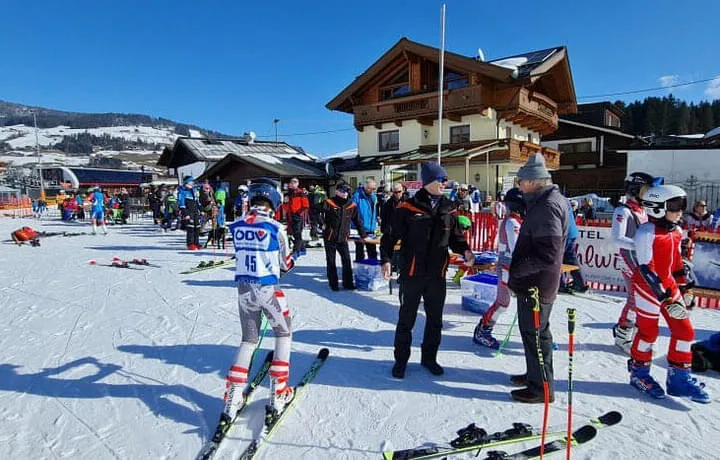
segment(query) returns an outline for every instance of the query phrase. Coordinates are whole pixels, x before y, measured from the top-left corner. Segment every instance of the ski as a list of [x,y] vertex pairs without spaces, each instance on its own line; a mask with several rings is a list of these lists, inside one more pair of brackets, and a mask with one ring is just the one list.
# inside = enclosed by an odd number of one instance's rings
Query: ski
[[181,274],[189,274],[211,269],[223,267],[231,265],[235,263],[235,258],[234,256],[228,259],[217,261],[201,261],[197,266],[185,271],[179,273]]
[[225,413],[221,414],[220,420],[210,441],[205,445],[196,458],[198,460],[208,460],[212,458],[220,446],[221,442],[225,439],[227,433],[236,421],[243,410],[250,402],[255,389],[261,384],[268,372],[274,356],[274,352],[272,350],[267,353],[262,366],[244,391],[245,402],[238,410],[233,418],[228,417]]
[[621,304],[625,302],[625,300],[619,297],[612,296],[605,294],[601,294],[594,291],[583,292],[583,293],[570,290],[568,292],[560,291],[557,294],[568,297],[576,297],[592,301],[601,303],[606,304],[610,303]]
[[[383,452],[384,460],[396,460],[427,459],[453,455],[465,452],[490,448],[524,442],[541,438],[541,431],[523,423],[514,423],[512,428],[505,431],[489,434],[483,429],[478,427],[473,423],[457,432],[458,437],[448,444],[443,444],[418,447],[411,449]],[[611,411],[589,421],[592,426],[599,428],[615,425],[622,420],[622,414],[616,411]],[[546,436],[555,437],[566,435],[566,428],[559,428],[547,430]]]
[[272,435],[283,419],[286,413],[290,410],[309,384],[314,378],[319,370],[325,362],[329,354],[328,348],[322,348],[318,353],[315,359],[300,381],[294,389],[294,394],[293,398],[285,407],[281,413],[276,413],[266,410],[265,424],[259,436],[254,439],[248,446],[238,459],[242,460],[251,460],[261,447]]
[[[563,438],[547,442],[543,445],[524,450],[514,454],[510,454],[500,451],[490,451],[484,460],[527,460],[538,459],[542,456],[551,455],[551,454],[565,452],[568,442],[567,438]],[[583,445],[596,437],[597,433],[597,428],[592,425],[585,425],[573,432],[570,442],[572,446]]]
[[132,267],[125,261],[117,260],[113,260],[112,264],[99,264],[92,260],[89,263],[90,265],[97,266],[116,268],[132,270],[143,270],[143,268],[136,267]]
[[147,266],[149,267],[160,268],[160,265],[154,264],[147,261],[147,259],[143,258],[133,258],[131,262],[130,260],[129,263],[136,265]]

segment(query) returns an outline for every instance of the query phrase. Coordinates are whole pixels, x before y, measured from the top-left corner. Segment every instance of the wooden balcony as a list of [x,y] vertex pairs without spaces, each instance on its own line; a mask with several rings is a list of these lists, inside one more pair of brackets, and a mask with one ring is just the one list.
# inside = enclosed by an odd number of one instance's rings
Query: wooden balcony
[[[439,106],[439,96],[436,92],[408,96],[366,105],[361,105],[353,107],[355,118],[355,126],[359,129],[367,125],[378,125],[383,123],[392,122],[401,125],[403,120],[415,119],[425,124],[432,124],[432,120],[437,118]],[[445,91],[443,100],[445,116],[450,119],[458,118],[463,115],[475,113],[481,113],[482,109],[481,85],[476,85],[463,88]]]
[[523,88],[518,91],[517,89],[506,90],[498,93],[498,107],[504,107],[498,111],[499,117],[528,129],[544,134],[548,134],[557,130],[558,124],[558,119],[557,104],[551,99],[541,93],[529,91],[528,89]]
[[525,141],[509,140],[509,151],[508,158],[512,164],[513,163],[524,164],[530,157],[536,153],[540,153],[544,156],[547,168],[552,170],[560,168],[560,152],[556,150]]

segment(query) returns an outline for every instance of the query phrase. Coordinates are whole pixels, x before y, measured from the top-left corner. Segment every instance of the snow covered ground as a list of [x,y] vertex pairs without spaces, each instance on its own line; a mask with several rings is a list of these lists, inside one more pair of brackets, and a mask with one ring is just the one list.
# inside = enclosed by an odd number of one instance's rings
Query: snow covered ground
[[[190,252],[184,249],[184,233],[158,231],[145,221],[122,227],[110,227],[110,235],[44,238],[41,248],[0,245],[0,458],[145,459],[192,459],[210,436],[221,410],[225,375],[241,339],[232,270],[223,268],[183,276],[179,272],[213,257],[213,250]],[[381,458],[381,450],[451,440],[456,430],[473,422],[491,431],[505,430],[518,420],[539,426],[543,407],[510,402],[507,374],[524,372],[523,350],[516,332],[504,355],[498,358],[472,344],[470,337],[479,316],[460,310],[460,290],[449,288],[443,341],[439,358],[447,373],[435,378],[417,364],[424,317],[419,314],[411,365],[403,382],[390,379],[393,335],[399,301],[386,292],[331,292],[326,283],[323,251],[311,250],[282,284],[295,315],[291,381],[298,379],[320,346],[332,350],[328,362],[257,458],[267,459],[350,459]],[[624,413],[622,424],[600,431],[597,438],[574,452],[575,459],[718,459],[720,381],[715,373],[701,376],[714,396],[712,404],[702,405],[671,397],[663,401],[652,401],[628,385],[625,360],[613,347],[610,329],[618,314],[618,305],[563,297],[556,302],[552,317],[553,331],[560,350],[555,352],[556,400],[551,409],[550,425],[565,427],[567,395],[567,333],[565,308],[573,304],[579,310],[576,336],[574,414],[576,424],[612,409]],[[218,458],[236,458],[261,425],[267,381],[218,454]],[[53,220],[34,221],[0,218],[0,235],[26,224],[45,231],[90,231],[86,225],[63,225]],[[88,265],[89,259],[108,264],[114,256],[129,259],[141,256],[163,267],[128,270]],[[704,310],[692,313],[699,339],[720,328],[720,313]],[[668,329],[662,326],[654,374],[664,382]],[[508,312],[496,330],[503,336],[513,317]],[[272,338],[267,338],[262,348],[272,348]]]
[[[50,128],[38,128],[38,144],[42,147],[47,147],[61,141],[64,136],[87,133],[97,136],[107,135],[134,141],[140,141],[148,143],[172,144],[178,136],[172,128],[159,128],[137,125],[131,126],[119,126],[82,129],[71,128],[67,126],[58,126]],[[12,148],[16,149],[35,146],[35,130],[34,126],[18,125],[0,127],[0,140],[8,143]]]

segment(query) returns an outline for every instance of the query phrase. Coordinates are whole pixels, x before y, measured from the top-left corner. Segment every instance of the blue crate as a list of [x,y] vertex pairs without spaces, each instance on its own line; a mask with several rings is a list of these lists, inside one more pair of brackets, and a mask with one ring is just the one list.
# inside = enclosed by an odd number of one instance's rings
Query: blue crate
[[485,313],[490,307],[491,303],[484,300],[479,299],[473,296],[462,296],[461,305],[462,309],[476,313],[481,315]]

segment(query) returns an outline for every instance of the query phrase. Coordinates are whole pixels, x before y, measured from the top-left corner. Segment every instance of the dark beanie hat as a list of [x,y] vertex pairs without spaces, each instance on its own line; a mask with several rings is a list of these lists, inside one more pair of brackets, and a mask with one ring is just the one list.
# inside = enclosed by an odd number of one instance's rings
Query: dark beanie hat
[[435,162],[427,162],[422,164],[421,171],[421,177],[423,185],[424,186],[434,181],[439,177],[447,177],[447,173],[443,167],[439,164]]
[[517,176],[519,180],[549,179],[551,176],[545,165],[545,161],[542,154],[536,153],[529,158],[524,166],[521,167],[518,171]]

